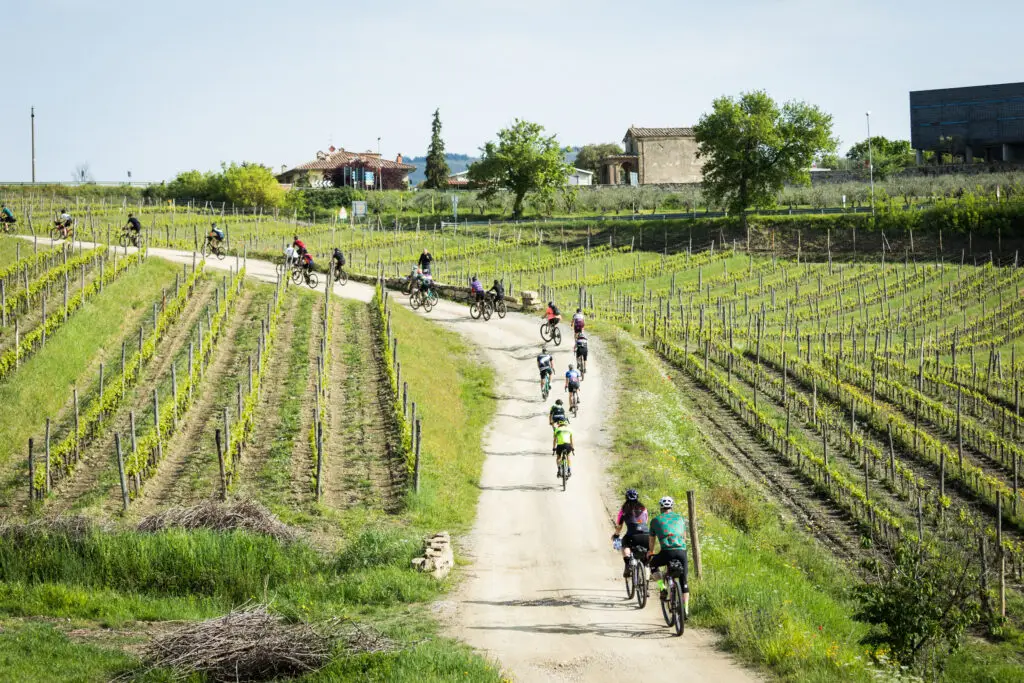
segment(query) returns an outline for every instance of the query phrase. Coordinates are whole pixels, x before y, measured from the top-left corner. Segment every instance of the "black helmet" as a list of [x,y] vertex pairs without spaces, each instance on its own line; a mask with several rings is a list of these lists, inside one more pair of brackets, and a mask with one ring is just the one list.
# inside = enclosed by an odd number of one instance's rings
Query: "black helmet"
[[564,404],[563,403],[562,399],[556,399],[555,404],[560,406]]
[[577,308],[576,311],[576,313],[581,313],[581,308]]
[[548,352],[546,346],[544,347],[542,347],[541,352],[542,355],[547,355]]
[[340,249],[338,247],[334,247],[333,252],[334,254],[340,253]]
[[129,212],[131,213],[128,214],[128,218],[130,218],[134,217],[134,213]]
[[625,497],[627,501],[638,501],[639,497],[639,494],[637,490],[632,488],[626,490]]
[[553,301],[549,301],[548,306],[553,308],[555,305]]

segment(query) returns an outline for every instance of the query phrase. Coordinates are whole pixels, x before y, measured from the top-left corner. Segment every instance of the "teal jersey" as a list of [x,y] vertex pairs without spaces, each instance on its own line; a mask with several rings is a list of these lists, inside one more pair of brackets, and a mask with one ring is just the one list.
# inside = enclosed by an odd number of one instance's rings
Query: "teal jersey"
[[670,511],[660,514],[650,522],[650,535],[656,537],[660,543],[661,549],[666,550],[686,550],[686,544],[687,522],[680,514],[674,511]]

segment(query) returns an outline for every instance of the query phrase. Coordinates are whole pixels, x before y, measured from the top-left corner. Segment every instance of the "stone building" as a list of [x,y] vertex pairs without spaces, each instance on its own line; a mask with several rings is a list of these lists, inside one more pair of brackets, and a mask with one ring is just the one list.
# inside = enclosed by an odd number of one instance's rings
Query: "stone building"
[[409,184],[409,175],[417,167],[404,163],[401,153],[393,160],[382,158],[380,154],[370,151],[355,153],[331,146],[326,152],[318,151],[314,160],[283,171],[276,177],[281,184],[303,184],[314,187],[352,187],[365,190],[380,189],[406,189]]
[[911,145],[917,152],[918,165],[923,164],[923,152],[927,151],[959,157],[968,165],[978,158],[988,162],[1024,162],[1024,83],[1005,84],[918,91],[910,92]]
[[624,153],[601,159],[601,181],[605,184],[633,184],[644,185],[700,183],[702,179],[702,164],[697,158],[697,145],[692,128],[640,128],[633,126],[628,129],[623,139]]

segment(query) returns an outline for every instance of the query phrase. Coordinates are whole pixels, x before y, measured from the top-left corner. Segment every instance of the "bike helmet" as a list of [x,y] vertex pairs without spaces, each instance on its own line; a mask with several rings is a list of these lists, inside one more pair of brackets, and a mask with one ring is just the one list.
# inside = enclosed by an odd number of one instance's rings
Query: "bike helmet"
[[570,370],[570,371],[574,369],[574,365],[573,364],[569,364],[568,366],[568,370]]
[[546,347],[542,347],[541,354],[543,355],[547,355],[548,352]]
[[576,313],[582,313],[581,308],[577,308],[576,311]]
[[134,217],[134,214],[130,212],[128,215],[128,218],[130,218]]
[[548,306],[554,308],[555,305],[553,301],[549,301]]
[[563,403],[561,399],[556,399],[555,404],[561,406]]
[[625,497],[627,501],[639,501],[639,494],[637,490],[632,488],[626,490]]
[[668,510],[673,509],[674,505],[674,500],[671,496],[666,496],[659,499],[659,504],[660,508],[664,510]]
[[578,339],[586,339],[585,333],[581,331],[578,335],[577,338]]

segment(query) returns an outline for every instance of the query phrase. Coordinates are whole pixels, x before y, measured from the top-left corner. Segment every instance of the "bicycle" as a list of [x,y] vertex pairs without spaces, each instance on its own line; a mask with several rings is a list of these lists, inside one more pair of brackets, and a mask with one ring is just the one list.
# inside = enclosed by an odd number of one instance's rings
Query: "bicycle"
[[648,575],[649,571],[646,560],[646,548],[631,546],[629,572],[625,579],[627,599],[637,598],[638,608],[643,609],[646,605],[649,596]]
[[122,230],[119,239],[119,245],[123,248],[132,247],[141,248],[141,235],[133,231],[126,230]]
[[570,397],[570,411],[575,419],[578,415],[578,395],[577,397],[578,390],[573,390],[569,389]]
[[666,593],[660,597],[662,614],[667,625],[674,628],[677,636],[681,636],[685,629],[685,623],[686,617],[682,599],[682,587],[679,581],[683,571],[683,567],[679,560],[670,560],[668,565],[664,570],[666,577]]
[[488,293],[487,298],[495,313],[497,313],[500,319],[504,319],[507,313],[507,307],[504,299],[497,299],[493,293]]
[[16,233],[16,221],[12,220],[0,220],[0,230],[5,233]]
[[540,332],[542,339],[546,342],[553,341],[556,345],[560,345],[562,338],[558,323],[552,319],[542,324],[540,328]]
[[586,358],[579,354],[576,358],[576,364],[579,371],[581,375],[581,378],[585,377],[586,371]]
[[550,372],[544,375],[544,382],[542,388],[542,398],[546,401],[550,392],[551,388],[550,377]]
[[563,451],[558,454],[557,449],[553,452],[557,455],[558,461],[558,475],[562,483],[562,491],[565,492],[567,485],[567,481],[570,475],[568,461],[568,455],[569,451]]
[[68,239],[74,236],[74,229],[73,225],[68,226],[61,223],[59,221],[55,221],[54,226],[50,231],[50,238],[55,241],[63,239]]
[[289,271],[295,268],[298,264],[298,257],[292,257],[284,256],[281,262],[277,264],[276,268],[278,275],[286,276]]
[[339,284],[343,286],[348,283],[349,278],[347,272],[342,268],[336,268],[334,276],[334,282]]
[[293,269],[291,276],[293,284],[299,285],[303,283],[303,281],[312,289],[316,289],[319,283],[318,274],[312,270],[306,271],[301,266]]
[[215,243],[210,237],[207,237],[202,252],[204,259],[208,253],[216,256],[219,260],[223,260],[226,256],[226,252],[223,247],[219,242]]
[[482,317],[486,322],[490,319],[494,311],[486,297],[470,302],[470,314],[473,319],[479,319]]

